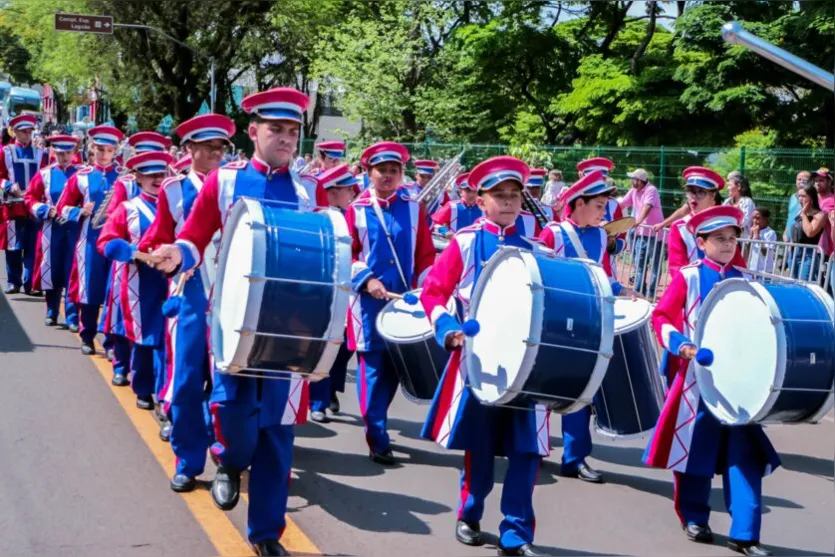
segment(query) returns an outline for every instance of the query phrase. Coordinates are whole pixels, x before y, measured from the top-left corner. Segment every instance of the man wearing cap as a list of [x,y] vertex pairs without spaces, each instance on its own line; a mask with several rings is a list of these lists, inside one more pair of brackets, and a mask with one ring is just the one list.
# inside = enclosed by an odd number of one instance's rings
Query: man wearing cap
[[[697,247],[703,258],[682,267],[672,280],[652,313],[652,324],[659,342],[667,354],[678,363],[673,369],[662,368],[669,384],[665,403],[644,455],[644,462],[650,466],[674,471],[674,508],[687,539],[701,543],[712,543],[713,535],[709,526],[711,481],[717,472],[722,474],[724,496],[731,520],[728,547],[746,555],[771,555],[760,543],[762,504],[762,479],[780,466],[780,459],[761,426],[757,424],[730,427],[720,423],[701,401],[695,366],[690,365],[698,350],[693,341],[701,305],[715,285],[726,278],[739,278],[743,276],[732,264],[737,252],[737,241],[742,232],[743,211],[731,206],[714,206],[699,211],[686,224],[690,236],[696,239]],[[715,177],[701,169],[688,172],[688,184]]]
[[472,225],[475,221],[483,216],[483,212],[477,202],[478,194],[468,181],[469,173],[463,173],[456,178],[455,182],[460,194],[460,199],[447,202],[441,209],[432,215],[435,233],[449,239],[459,230]]
[[[79,304],[80,332],[83,354],[91,354],[95,352],[93,341],[97,332],[97,325],[100,309],[105,300],[110,269],[110,261],[99,253],[96,246],[101,229],[92,227],[92,216],[96,214],[119,176],[118,170],[113,161],[117,145],[123,138],[122,132],[111,126],[97,126],[89,130],[89,136],[94,146],[94,165],[83,167],[69,179],[56,208],[59,215],[66,220],[80,223],[79,237],[75,251],[73,268],[70,278],[71,299]],[[114,376],[114,385],[127,385],[127,380],[123,377]]]
[[[288,373],[287,380],[242,377],[214,372],[210,406],[216,441],[210,448],[219,465],[211,490],[214,503],[223,510],[232,510],[240,498],[240,473],[250,466],[247,537],[258,555],[285,555],[286,551],[279,541],[285,522],[294,437],[293,425],[305,423],[307,419],[307,384],[299,374]],[[174,243],[162,245],[153,254],[162,261],[156,266],[165,273],[188,272],[201,264],[203,254],[216,232],[222,228],[233,204],[243,195],[285,203],[286,207],[306,212],[328,204],[324,190],[310,180],[305,180],[289,169],[299,137],[304,112],[310,99],[299,91],[289,88],[277,88],[247,96],[241,106],[250,116],[248,134],[255,147],[252,159],[229,164],[211,172],[207,177]]]
[[[336,392],[344,392],[348,363],[354,352],[348,348],[347,335],[346,331],[345,340],[340,346],[337,356],[327,377],[319,381],[310,384],[310,403],[311,419],[316,422],[326,422],[327,418],[325,413],[328,408],[334,414],[339,413],[340,407]],[[358,181],[351,173],[347,164],[341,164],[319,174],[318,179],[320,185],[327,193],[329,206],[344,215],[348,207],[358,193]]]
[[358,352],[357,387],[360,409],[364,421],[370,459],[383,464],[394,464],[387,427],[387,412],[399,384],[398,377],[387,356],[387,345],[376,329],[376,318],[389,299],[388,292],[404,293],[418,287],[436,256],[424,209],[401,188],[404,167],[410,156],[406,148],[395,142],[380,142],[362,152],[361,163],[368,172],[372,185],[369,194],[352,203],[345,214],[349,232],[353,240],[352,291],[349,303],[348,331],[349,349]]
[[47,162],[47,156],[44,150],[33,145],[32,140],[32,133],[37,124],[36,116],[29,114],[24,114],[11,119],[10,125],[15,137],[15,141],[3,147],[0,159],[0,193],[5,201],[2,208],[4,221],[0,225],[5,225],[6,266],[8,283],[5,293],[18,293],[22,286],[26,294],[38,294],[32,287],[37,238],[41,223],[29,215],[24,200],[24,194],[30,182]]
[[[186,280],[182,293],[182,303],[176,316],[169,320],[166,335],[168,350],[166,366],[166,382],[160,397],[164,412],[170,421],[170,430],[161,430],[161,437],[168,437],[177,460],[175,472],[170,481],[171,489],[178,492],[192,491],[196,486],[196,477],[203,473],[207,451],[212,442],[206,385],[211,383],[206,315],[211,284],[208,266],[215,265],[215,261],[206,261],[186,279],[180,273],[171,279],[170,290],[174,291],[181,280]],[[182,227],[192,211],[207,175],[218,168],[236,130],[234,123],[230,118],[217,114],[205,114],[193,118],[179,125],[175,130],[191,159],[191,170],[186,174],[176,175],[165,180],[159,198],[156,218],[138,245],[140,251],[147,252],[175,241],[177,231]]]
[[167,284],[164,276],[154,269],[135,260],[136,248],[141,238],[151,226],[157,211],[158,194],[173,158],[165,151],[147,151],[129,158],[125,166],[133,173],[140,188],[140,194],[116,207],[106,223],[97,241],[97,248],[102,255],[113,261],[111,287],[103,333],[112,336],[115,356],[113,362],[114,384],[124,384],[129,372],[133,372],[131,384],[137,399],[137,407],[146,410],[154,410],[154,395],[162,389],[164,361],[164,319],[162,313],[162,304],[166,295]]
[[[631,188],[621,202],[621,207],[633,207],[635,219],[635,261],[633,266],[635,270],[635,288],[637,293],[644,295],[651,299],[655,297],[655,291],[658,281],[658,273],[661,263],[662,249],[658,242],[657,233],[652,231],[651,226],[663,222],[664,218],[661,203],[660,195],[656,187],[649,182],[649,176],[646,170],[640,168],[626,174],[631,180]],[[648,265],[650,269],[649,284],[645,284],[645,272]]]
[[78,235],[78,223],[61,221],[58,217],[56,205],[68,180],[78,169],[72,162],[78,142],[77,137],[64,135],[55,135],[47,138],[56,157],[55,163],[40,170],[32,179],[25,193],[24,198],[27,208],[33,217],[43,223],[38,241],[33,284],[33,289],[45,291],[47,309],[45,322],[47,326],[56,326],[60,308],[61,296],[66,288],[64,309],[66,326],[73,332],[78,331],[78,315],[77,306],[69,298],[69,278],[72,267],[73,255]]
[[[614,296],[623,295],[627,292],[614,277],[607,251],[608,237],[600,225],[608,201],[614,189],[600,170],[589,171],[566,191],[563,197],[566,208],[570,211],[570,216],[559,223],[550,223],[540,235],[540,240],[560,257],[590,259],[601,265],[609,278]],[[592,440],[590,431],[591,407],[587,406],[576,411],[562,416],[563,451],[561,473],[565,477],[575,477],[591,483],[602,483],[602,474],[589,466],[585,459],[592,454]]]
[[539,555],[533,546],[535,520],[533,493],[542,457],[550,454],[549,414],[545,406],[531,403],[524,409],[483,405],[468,387],[466,374],[462,371],[462,350],[465,343],[464,328],[456,316],[447,312],[448,301],[453,296],[461,303],[464,315],[468,312],[475,285],[486,262],[504,245],[530,250],[536,249],[535,242],[525,237],[515,222],[522,207],[522,192],[530,170],[522,160],[500,155],[473,167],[467,180],[478,192],[478,204],[486,215],[471,226],[459,230],[433,266],[423,285],[421,303],[433,326],[436,342],[451,354],[432,401],[421,435],[448,449],[464,450],[464,464],[460,477],[460,491],[455,535],[460,544],[479,546],[487,542],[480,527],[487,497],[493,488],[495,457],[504,455],[508,461],[502,489],[498,547],[498,555]]
[[325,141],[318,144],[316,147],[318,151],[317,160],[317,168],[313,169],[309,174],[315,177],[343,163],[346,152],[346,146],[344,142],[336,141]]

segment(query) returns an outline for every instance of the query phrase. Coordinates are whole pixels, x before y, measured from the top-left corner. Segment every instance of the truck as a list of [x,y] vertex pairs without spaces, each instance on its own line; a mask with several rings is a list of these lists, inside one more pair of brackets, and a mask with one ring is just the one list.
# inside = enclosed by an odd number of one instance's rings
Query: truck
[[40,121],[42,113],[42,101],[40,93],[33,89],[11,86],[8,91],[7,95],[2,100],[2,114],[4,124],[7,124],[12,118],[21,114],[28,113],[35,114]]

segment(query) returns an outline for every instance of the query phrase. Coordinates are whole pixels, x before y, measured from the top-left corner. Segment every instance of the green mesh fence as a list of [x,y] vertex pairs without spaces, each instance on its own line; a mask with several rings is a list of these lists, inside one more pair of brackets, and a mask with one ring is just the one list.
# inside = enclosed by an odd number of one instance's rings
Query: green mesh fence
[[[615,163],[613,177],[624,194],[631,184],[625,173],[638,168],[645,169],[661,193],[665,215],[669,215],[684,202],[681,173],[688,166],[708,166],[724,175],[733,170],[738,170],[747,177],[752,187],[753,198],[757,204],[769,207],[771,214],[771,227],[781,232],[785,225],[789,195],[795,191],[795,177],[800,170],[815,170],[821,167],[835,168],[835,149],[788,149],[689,147],[610,147],[605,146],[579,147],[483,145],[470,145],[423,142],[404,144],[415,159],[427,158],[440,162],[453,157],[466,148],[462,163],[468,169],[481,161],[494,156],[510,154],[521,158],[533,166],[562,170],[565,183],[570,184],[578,178],[576,163],[592,156],[605,156]],[[347,141],[349,162],[357,162],[365,144]],[[304,140],[302,153],[313,153],[315,148],[313,140]]]

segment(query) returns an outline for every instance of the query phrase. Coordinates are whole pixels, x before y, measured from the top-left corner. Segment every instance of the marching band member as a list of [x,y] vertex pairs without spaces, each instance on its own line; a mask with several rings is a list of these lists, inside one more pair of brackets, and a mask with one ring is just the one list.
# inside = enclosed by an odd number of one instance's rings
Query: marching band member
[[463,173],[456,178],[455,182],[460,194],[460,199],[447,202],[441,209],[432,215],[432,220],[434,224],[434,229],[438,234],[450,239],[457,231],[472,225],[475,221],[483,216],[483,212],[477,202],[478,195],[476,191],[468,182],[469,173]]
[[154,394],[161,390],[164,377],[164,318],[162,312],[167,286],[165,277],[149,266],[135,262],[134,255],[140,240],[150,227],[156,215],[158,195],[172,157],[166,152],[149,151],[130,157],[125,166],[134,173],[141,190],[139,195],[119,205],[107,220],[97,242],[97,248],[102,255],[115,262],[111,269],[113,275],[121,275],[112,278],[103,332],[112,336],[114,352],[114,384],[125,385],[129,369],[132,372],[131,386],[137,397],[137,407],[146,410],[154,410]]
[[348,324],[349,348],[359,353],[357,391],[371,459],[382,464],[394,464],[387,427],[387,411],[396,393],[399,380],[387,357],[385,342],[376,330],[376,317],[388,301],[388,291],[401,293],[418,287],[436,257],[424,209],[401,188],[404,167],[410,156],[406,148],[394,142],[380,142],[366,149],[361,156],[362,165],[368,170],[372,185],[370,195],[362,197],[350,205],[345,216],[353,242],[353,290],[350,298]]
[[[194,272],[186,281],[182,294],[183,301],[176,317],[170,320],[166,332],[167,356],[165,385],[160,396],[170,427],[162,426],[161,437],[168,437],[173,451],[177,458],[175,472],[170,482],[171,489],[177,492],[191,492],[196,486],[196,477],[203,473],[207,452],[212,441],[211,436],[206,385],[211,382],[206,313],[208,309],[208,296],[211,286],[207,281],[208,275],[202,272]],[[235,123],[228,117],[217,114],[206,114],[191,118],[177,127],[176,132],[188,152],[191,162],[191,169],[186,175],[180,174],[167,179],[163,184],[155,220],[139,245],[140,251],[145,252],[175,241],[176,235],[190,215],[208,174],[220,166],[225,151],[236,131]],[[182,275],[177,275],[171,282],[171,291],[175,289]],[[203,266],[215,263],[204,261]]]
[[[697,348],[692,341],[701,304],[715,284],[726,278],[741,277],[733,262],[737,253],[737,242],[742,230],[742,211],[732,206],[705,208],[688,220],[686,227],[704,258],[679,268],[653,312],[652,324],[660,344],[681,364],[670,370],[667,398],[645,453],[644,462],[652,467],[673,470],[675,483],[674,505],[686,537],[695,542],[712,543],[713,535],[709,526],[711,480],[717,471],[723,475],[723,488],[726,506],[732,518],[727,547],[746,555],[771,555],[759,542],[762,510],[762,478],[780,466],[780,459],[760,425],[723,426],[702,403],[691,360],[696,356]],[[700,171],[700,180],[712,175]]]
[[[168,152],[172,145],[172,141],[167,137],[159,133],[150,131],[141,131],[129,137],[127,142],[135,155],[147,152]],[[141,190],[134,176],[130,174],[122,174],[114,184],[114,192],[107,211],[108,217],[124,201],[131,199],[140,194]]]
[[[94,165],[83,167],[69,179],[56,208],[59,215],[68,221],[81,222],[79,237],[76,247],[72,272],[70,278],[71,299],[79,304],[80,332],[83,354],[91,354],[95,352],[93,341],[96,335],[100,309],[105,300],[111,262],[97,251],[96,246],[101,230],[92,227],[92,216],[96,214],[119,176],[117,167],[113,163],[116,147],[124,136],[118,129],[108,126],[97,126],[89,130],[89,136],[94,146]],[[114,375],[114,385],[127,385],[127,380]]]
[[191,170],[192,166],[192,156],[187,154],[182,156],[173,163],[170,167],[171,172],[175,175],[188,175]]
[[[540,236],[541,240],[558,255],[570,258],[592,259],[600,264],[610,278],[613,294],[617,296],[623,294],[623,288],[614,278],[607,252],[608,238],[606,232],[600,226],[613,187],[607,184],[606,177],[601,171],[596,170],[587,173],[566,191],[564,198],[566,206],[570,211],[570,216],[560,223],[550,223]],[[579,410],[562,416],[563,455],[560,474],[567,477],[575,477],[591,483],[603,483],[602,474],[589,466],[585,459],[592,453],[592,442],[590,430],[591,407],[587,406]]]
[[498,555],[538,555],[533,546],[535,520],[532,496],[542,456],[550,454],[548,413],[542,405],[519,409],[482,405],[466,386],[467,376],[462,357],[464,338],[461,325],[455,316],[446,312],[447,301],[456,293],[466,315],[474,286],[485,262],[503,245],[534,249],[534,242],[523,235],[516,224],[522,205],[522,189],[528,178],[529,170],[525,163],[513,157],[499,156],[480,163],[470,173],[468,181],[478,192],[478,204],[486,215],[473,225],[460,230],[439,257],[423,284],[421,302],[433,325],[437,342],[452,353],[435,394],[422,433],[423,438],[434,440],[443,447],[465,451],[455,538],[465,545],[475,546],[485,544],[480,528],[485,500],[494,485],[494,462],[496,456],[506,456],[509,461],[502,492],[501,508],[504,518],[499,527]]
[[323,173],[334,168],[342,163],[345,157],[346,151],[346,146],[344,142],[336,141],[324,141],[315,146],[318,150],[317,161],[317,168],[308,174],[317,177]]
[[531,195],[534,201],[547,218],[548,222],[555,221],[557,217],[553,208],[541,202],[542,189],[545,184],[545,178],[547,174],[547,170],[543,168],[532,168],[529,180],[526,186],[527,190]]
[[39,295],[32,287],[35,259],[37,238],[41,225],[39,221],[30,217],[23,198],[28,185],[42,167],[47,166],[47,156],[43,149],[33,145],[32,134],[37,124],[36,116],[29,114],[22,114],[11,119],[10,125],[15,137],[15,141],[3,147],[0,159],[0,184],[5,201],[3,208],[5,229],[6,264],[8,285],[5,291],[8,294],[19,293],[22,286],[26,294]]
[[[699,260],[702,256],[695,238],[688,228],[689,221],[698,213],[721,203],[717,203],[718,192],[723,189],[725,183],[721,175],[714,171],[703,167],[689,167],[682,172],[685,180],[685,192],[691,213],[671,224],[668,240],[668,248],[669,270],[671,279],[677,275],[680,269],[684,266]],[[746,266],[745,260],[742,256],[741,251],[737,246],[737,253],[733,260],[733,265]]]
[[[428,185],[431,180],[439,170],[439,166],[437,162],[430,160],[415,160],[416,177],[415,182],[402,186],[408,190],[411,196],[416,199],[424,188]],[[443,205],[447,204],[450,200],[448,192],[443,191],[433,200],[424,206],[427,216],[427,223],[431,228],[432,224],[431,215],[437,212]]]
[[[577,165],[578,174],[582,177],[591,172],[597,170],[601,171],[608,181],[611,180],[610,176],[611,172],[614,168],[614,164],[610,159],[603,157],[596,157],[580,161]],[[603,223],[606,223],[623,218],[623,212],[617,200],[614,196],[610,195],[606,205],[606,209],[603,218]],[[622,233],[609,243],[608,250],[609,254],[613,256],[617,255],[622,252],[626,245],[626,234]],[[611,192],[614,193],[617,189],[613,182],[608,185],[613,186]],[[567,217],[570,213],[570,208],[566,207],[565,212]]]
[[78,142],[78,138],[66,135],[55,135],[47,138],[56,157],[55,163],[40,170],[32,179],[24,195],[26,206],[32,216],[43,223],[38,240],[35,269],[32,289],[44,291],[47,306],[45,324],[55,327],[60,310],[61,296],[65,289],[64,307],[66,324],[71,332],[78,332],[78,308],[69,298],[69,278],[72,267],[73,253],[78,235],[78,222],[61,222],[56,211],[56,205],[68,180],[78,169],[72,162]]
[[[307,382],[298,374],[288,373],[286,380],[243,377],[214,372],[210,404],[216,440],[211,450],[219,465],[211,490],[214,503],[223,510],[232,510],[239,501],[241,472],[250,466],[247,537],[258,555],[287,555],[279,541],[285,522],[294,437],[293,425],[305,423],[307,419]],[[273,200],[302,211],[313,211],[317,205],[326,206],[328,198],[321,188],[313,187],[289,168],[309,98],[299,91],[289,88],[277,88],[247,96],[241,106],[250,116],[248,133],[256,148],[252,159],[228,164],[209,174],[174,244],[161,245],[153,254],[162,260],[157,267],[165,273],[186,272],[199,266],[204,252],[215,233],[222,228],[233,204],[243,195]]]
[[[327,378],[310,384],[310,403],[311,419],[316,422],[327,422],[325,410],[329,408],[332,413],[338,413],[340,408],[336,392],[344,392],[348,363],[354,352],[348,349],[347,330],[345,340],[341,346]],[[338,210],[344,215],[348,207],[355,197],[358,180],[350,172],[347,164],[342,164],[325,171],[318,176],[319,183],[327,193],[329,206]]]

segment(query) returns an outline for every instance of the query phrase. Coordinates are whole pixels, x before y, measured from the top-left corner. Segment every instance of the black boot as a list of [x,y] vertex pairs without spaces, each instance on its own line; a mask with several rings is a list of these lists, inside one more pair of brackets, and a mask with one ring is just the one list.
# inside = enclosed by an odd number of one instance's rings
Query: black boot
[[537,552],[531,544],[526,544],[515,548],[505,548],[500,545],[497,552],[499,556],[527,556],[536,557],[542,555],[541,553]]
[[576,478],[591,483],[603,483],[603,474],[593,469],[586,462],[582,462],[575,471],[561,474],[564,476]]
[[465,545],[472,546],[480,546],[484,544],[484,541],[481,536],[480,525],[478,522],[473,523],[469,523],[459,519],[456,524],[456,530],[455,532],[456,540]]
[[331,396],[331,401],[329,406],[329,410],[334,414],[339,414],[340,410],[340,404],[335,391],[332,391]]
[[370,451],[369,456],[371,460],[377,463],[385,465],[392,465],[396,463],[393,453],[389,448],[384,451]]
[[196,487],[196,479],[179,473],[174,475],[170,481],[170,486],[173,491],[182,493],[183,492],[192,492]]
[[687,539],[699,543],[712,543],[714,539],[710,527],[706,525],[703,526],[690,523],[683,526]]
[[740,553],[744,555],[755,556],[769,556],[773,554],[758,543],[760,541],[741,541],[729,539],[727,543],[727,547],[732,550]]
[[253,549],[258,556],[290,556],[289,552],[276,540],[264,540],[266,541],[257,542],[252,544]]
[[238,504],[240,493],[240,472],[228,469],[221,465],[218,468],[214,479],[212,483],[211,492],[212,497],[216,506],[222,510],[227,511],[232,510]]

